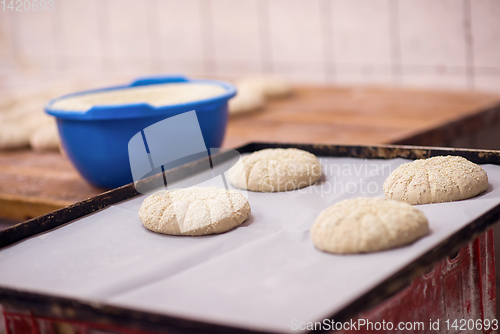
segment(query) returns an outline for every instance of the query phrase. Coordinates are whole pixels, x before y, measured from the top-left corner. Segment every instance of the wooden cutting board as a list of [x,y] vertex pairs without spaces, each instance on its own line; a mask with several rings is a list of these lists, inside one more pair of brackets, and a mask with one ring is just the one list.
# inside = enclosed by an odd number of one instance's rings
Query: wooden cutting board
[[[293,97],[269,102],[265,109],[251,114],[230,118],[224,147],[236,147],[251,141],[340,144],[391,144],[445,145],[453,140],[500,122],[500,95],[464,92],[444,92],[382,88],[314,87],[296,88]],[[0,217],[22,221],[96,195],[105,191],[89,185],[81,178],[68,160],[59,153],[37,153],[27,150],[0,152]]]

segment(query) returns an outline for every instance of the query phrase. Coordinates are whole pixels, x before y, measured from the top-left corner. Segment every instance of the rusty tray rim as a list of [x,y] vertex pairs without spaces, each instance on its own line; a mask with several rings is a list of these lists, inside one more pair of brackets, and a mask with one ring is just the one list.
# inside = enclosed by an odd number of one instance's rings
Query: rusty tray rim
[[[0,301],[12,309],[30,310],[30,315],[71,320],[86,321],[97,324],[122,326],[132,330],[157,332],[186,333],[202,332],[213,333],[263,333],[257,331],[148,312],[73,299],[7,288],[0,286]],[[330,319],[337,321],[347,320],[362,311],[368,310],[408,286],[413,278],[423,273],[445,257],[457,252],[462,246],[473,240],[500,219],[500,203],[493,208],[461,229],[381,283],[362,296],[352,302],[342,310],[332,315]],[[267,148],[299,148],[320,156],[347,157],[370,159],[388,159],[397,158],[418,159],[441,155],[459,155],[479,164],[493,164],[500,165],[500,151],[395,145],[330,145],[253,142],[235,149],[241,153],[248,153]],[[99,195],[18,224],[0,232],[0,249],[30,237],[50,230],[113,204],[139,195],[133,183],[103,193]],[[168,179],[180,179],[198,171],[206,165],[201,159],[164,172],[170,174]],[[140,182],[155,182],[158,177],[165,177],[161,173]]]

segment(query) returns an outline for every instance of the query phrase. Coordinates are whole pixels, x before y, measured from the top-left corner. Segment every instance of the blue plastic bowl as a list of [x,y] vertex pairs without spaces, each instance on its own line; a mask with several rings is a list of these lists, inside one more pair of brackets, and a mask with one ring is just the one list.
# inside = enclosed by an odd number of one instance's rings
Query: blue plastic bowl
[[[106,188],[115,188],[133,182],[128,153],[128,143],[135,134],[147,127],[166,118],[190,111],[195,110],[206,146],[208,148],[220,147],[223,141],[226,129],[228,117],[227,101],[237,93],[234,86],[225,82],[210,80],[194,80],[179,76],[158,77],[142,78],[127,85],[74,93],[51,100],[45,107],[45,111],[56,118],[62,146],[67,155],[80,174],[90,183],[96,186]],[[95,106],[85,112],[77,111],[57,110],[52,107],[55,101],[72,96],[105,91],[114,90],[137,86],[180,82],[205,83],[216,85],[224,88],[226,93],[213,98],[182,104],[155,107],[146,103],[105,106]]]

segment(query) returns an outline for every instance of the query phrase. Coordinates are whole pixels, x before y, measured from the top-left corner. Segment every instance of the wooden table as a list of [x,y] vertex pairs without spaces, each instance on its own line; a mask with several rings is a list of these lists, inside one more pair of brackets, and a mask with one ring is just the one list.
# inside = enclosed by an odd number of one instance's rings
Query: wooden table
[[[388,144],[447,145],[455,139],[500,122],[500,95],[460,92],[443,92],[381,88],[302,87],[296,89],[293,97],[269,102],[265,110],[231,118],[224,143],[224,147],[235,147],[251,141],[258,141],[342,144]],[[89,186],[78,174],[67,159],[58,153],[37,153],[24,150],[0,152],[0,217],[18,220],[24,220],[99,194],[104,190]]]
[[293,98],[274,101],[262,112],[231,119],[224,144],[228,147],[235,147],[250,141],[296,142],[301,143],[349,144],[392,144],[443,145],[464,134],[471,133],[489,125],[500,121],[500,95],[477,93],[438,92],[432,91],[379,88],[357,88],[320,87],[297,89]]

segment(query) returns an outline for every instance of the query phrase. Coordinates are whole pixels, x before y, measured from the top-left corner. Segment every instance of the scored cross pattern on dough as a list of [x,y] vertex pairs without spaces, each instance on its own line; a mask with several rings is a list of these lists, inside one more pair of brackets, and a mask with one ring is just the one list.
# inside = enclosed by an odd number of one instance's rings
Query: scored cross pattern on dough
[[306,187],[318,181],[322,174],[322,168],[316,156],[308,152],[302,150],[290,148],[291,149],[266,149],[252,153],[252,154],[243,158],[229,170],[228,177],[231,184],[237,188],[263,192],[273,192],[288,191]]
[[249,217],[251,210],[249,203],[243,195],[236,191],[212,187],[191,187],[182,189],[165,190],[154,193],[145,199],[139,211],[139,216],[144,226],[152,231],[166,234],[179,235],[201,235],[221,233],[240,225]]
[[400,246],[407,244],[427,234],[428,230],[428,220],[420,210],[406,203],[380,198],[356,198],[344,200],[327,208],[319,215],[311,229],[311,238],[316,247],[323,251],[340,254],[373,252]]

